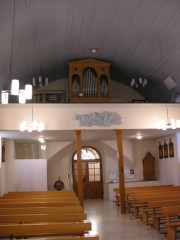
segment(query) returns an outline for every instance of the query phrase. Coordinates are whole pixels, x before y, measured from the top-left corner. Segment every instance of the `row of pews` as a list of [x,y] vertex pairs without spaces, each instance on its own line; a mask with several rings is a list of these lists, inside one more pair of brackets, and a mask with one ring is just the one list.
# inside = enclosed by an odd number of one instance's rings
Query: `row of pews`
[[[178,232],[180,232],[180,186],[164,185],[160,186],[137,187],[127,188],[125,190],[126,209],[127,213],[133,214],[135,218],[140,218],[143,224],[150,225],[160,233],[165,233],[168,240],[175,240],[180,239],[178,236]],[[120,204],[120,192],[118,188],[114,188],[113,190],[115,194],[115,202],[118,207]]]
[[11,239],[16,238],[27,238],[35,240],[39,240],[44,237],[48,240],[99,240],[99,236],[91,236],[88,232],[92,230],[91,222],[87,222],[87,215],[84,210],[79,201],[74,191],[62,190],[64,191],[47,191],[25,192],[10,192],[0,197],[0,238],[7,238]]

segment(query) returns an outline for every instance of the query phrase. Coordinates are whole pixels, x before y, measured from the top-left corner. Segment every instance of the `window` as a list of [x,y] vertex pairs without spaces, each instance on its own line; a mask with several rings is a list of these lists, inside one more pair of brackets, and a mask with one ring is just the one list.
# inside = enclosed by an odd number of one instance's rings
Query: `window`
[[[97,159],[95,160],[101,159],[99,153],[94,149],[90,147],[83,147],[81,150],[81,159],[84,160],[93,160]],[[75,153],[74,158],[74,160],[77,160],[77,153]]]

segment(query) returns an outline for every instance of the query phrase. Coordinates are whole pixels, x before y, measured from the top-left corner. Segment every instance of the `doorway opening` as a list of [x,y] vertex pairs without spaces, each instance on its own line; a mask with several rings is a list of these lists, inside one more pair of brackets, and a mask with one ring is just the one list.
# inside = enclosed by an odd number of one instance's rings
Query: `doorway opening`
[[[102,199],[103,197],[103,186],[102,165],[102,159],[100,154],[95,148],[91,147],[82,147],[81,149],[82,169],[83,183],[83,187],[84,199]],[[73,177],[73,188],[77,195],[78,191],[78,169],[77,158],[77,154],[76,151],[73,155],[72,161]]]

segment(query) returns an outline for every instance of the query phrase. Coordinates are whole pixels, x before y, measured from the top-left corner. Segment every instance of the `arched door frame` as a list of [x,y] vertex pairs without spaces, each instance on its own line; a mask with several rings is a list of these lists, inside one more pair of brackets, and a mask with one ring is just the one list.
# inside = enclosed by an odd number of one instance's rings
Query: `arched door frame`
[[[91,156],[87,157],[87,156],[84,157],[81,155],[82,161],[82,166],[83,184],[83,188],[84,198],[90,199],[95,198],[103,198],[103,183],[102,158],[100,152],[94,147],[87,145],[89,146],[82,146],[81,149],[81,153],[82,155],[82,150],[85,149],[92,149],[97,156],[97,158],[95,155],[95,158],[91,158]],[[72,162],[73,182],[73,188],[77,194],[78,188],[77,174],[78,172],[77,166],[77,161],[75,158],[75,156],[77,152],[75,151],[72,156]]]

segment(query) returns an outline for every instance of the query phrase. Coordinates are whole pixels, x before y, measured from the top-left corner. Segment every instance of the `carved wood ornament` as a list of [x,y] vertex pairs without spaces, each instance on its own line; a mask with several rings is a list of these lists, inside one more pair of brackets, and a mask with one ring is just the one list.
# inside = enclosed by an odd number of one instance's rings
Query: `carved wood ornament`
[[145,156],[142,161],[143,163],[143,171],[144,181],[152,181],[156,180],[155,162],[155,159],[150,152],[147,152]]

